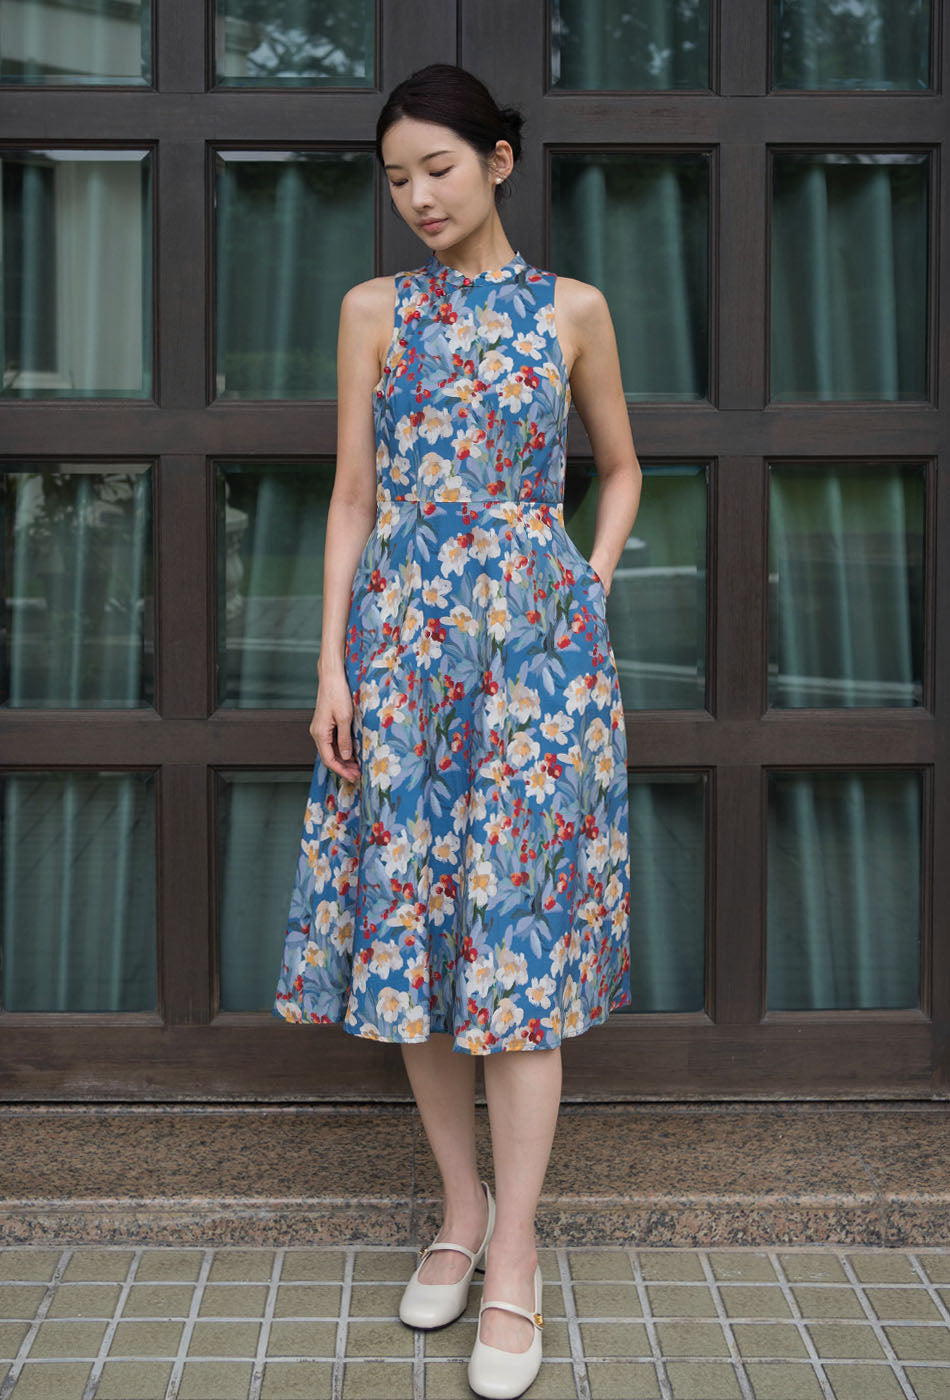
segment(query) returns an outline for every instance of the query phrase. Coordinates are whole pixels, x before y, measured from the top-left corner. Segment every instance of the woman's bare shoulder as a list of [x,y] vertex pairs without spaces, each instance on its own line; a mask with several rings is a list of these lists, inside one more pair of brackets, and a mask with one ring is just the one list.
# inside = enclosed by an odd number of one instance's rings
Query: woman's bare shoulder
[[609,317],[609,308],[604,294],[594,285],[571,277],[557,275],[555,281],[555,316],[557,331],[570,376],[574,364],[583,347],[602,332]]

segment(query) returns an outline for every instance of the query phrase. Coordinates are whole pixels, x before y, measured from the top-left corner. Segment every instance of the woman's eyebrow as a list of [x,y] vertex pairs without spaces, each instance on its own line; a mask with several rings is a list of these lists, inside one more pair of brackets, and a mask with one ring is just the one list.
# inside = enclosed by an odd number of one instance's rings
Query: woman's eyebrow
[[[435,156],[443,154],[451,154],[451,151],[445,150],[441,150],[432,152],[420,158],[423,160],[427,160]],[[384,169],[405,168],[397,163],[389,163],[384,165]]]

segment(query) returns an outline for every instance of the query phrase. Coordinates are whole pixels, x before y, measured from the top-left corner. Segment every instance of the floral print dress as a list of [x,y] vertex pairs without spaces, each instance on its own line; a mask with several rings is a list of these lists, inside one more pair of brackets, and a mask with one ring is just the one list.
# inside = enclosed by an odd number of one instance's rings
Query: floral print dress
[[616,663],[608,633],[603,582],[567,535],[563,515],[567,422],[571,393],[554,321],[554,274],[534,267],[519,253],[503,266],[468,278],[431,254],[422,267],[395,275],[395,322],[382,376],[374,391],[378,516],[356,567],[348,616],[344,666],[354,705],[353,733],[360,778],[347,781],[315,759],[272,1014],[291,1024],[341,1023],[353,1035],[377,1041],[420,1042],[436,1031],[452,1034],[454,1051],[475,1054],[554,1047],[596,1025],[630,1001],[628,807],[624,715]]

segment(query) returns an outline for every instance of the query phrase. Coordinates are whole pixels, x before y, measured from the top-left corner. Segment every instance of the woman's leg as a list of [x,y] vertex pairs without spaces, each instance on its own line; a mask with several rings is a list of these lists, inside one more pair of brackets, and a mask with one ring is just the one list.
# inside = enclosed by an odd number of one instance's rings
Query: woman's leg
[[[487,1226],[488,1209],[485,1194],[479,1179],[475,1151],[475,1114],[474,1109],[475,1057],[453,1051],[453,1037],[446,1033],[435,1033],[425,1042],[402,1044],[403,1059],[424,1128],[441,1174],[444,1197],[443,1223],[438,1236],[441,1241],[460,1243],[475,1251],[481,1243]],[[462,1252],[438,1251],[426,1259],[419,1273],[420,1282],[433,1284],[458,1282],[471,1262]]]
[[[501,1051],[484,1057],[486,1097],[491,1128],[495,1174],[496,1221],[487,1252],[482,1296],[534,1308],[533,1274],[538,1261],[535,1239],[534,1220],[554,1138],[561,1093],[562,1072],[560,1047],[517,1052]],[[486,1344],[514,1352],[527,1350],[535,1333],[532,1322],[503,1310],[488,1308],[482,1316],[481,1337]]]

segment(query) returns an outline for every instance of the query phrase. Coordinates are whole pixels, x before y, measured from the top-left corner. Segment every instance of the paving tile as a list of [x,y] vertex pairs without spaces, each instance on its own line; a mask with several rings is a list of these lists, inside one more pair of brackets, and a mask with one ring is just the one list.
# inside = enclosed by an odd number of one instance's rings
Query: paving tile
[[654,1281],[690,1281],[705,1282],[705,1275],[698,1255],[692,1251],[642,1249],[638,1253],[638,1257],[644,1279]]
[[[631,1282],[611,1284],[601,1283],[574,1283],[573,1288],[575,1310],[578,1317],[590,1318],[609,1317],[642,1317],[642,1309],[636,1285]],[[554,1315],[554,1310],[545,1303],[545,1316]]]
[[918,1400],[945,1400],[950,1391],[950,1369],[936,1367],[906,1366],[905,1373],[915,1392]]
[[362,1249],[357,1252],[354,1262],[353,1277],[354,1281],[397,1281],[408,1282],[418,1259],[418,1250],[388,1249]]
[[791,1283],[799,1282],[808,1283],[850,1283],[847,1275],[839,1259],[834,1254],[804,1251],[791,1253],[779,1252],[778,1258],[787,1279]]
[[48,1281],[52,1276],[61,1256],[61,1250],[55,1250],[11,1247],[0,1249],[0,1281],[14,1280],[21,1282],[36,1280]]
[[883,1320],[909,1320],[925,1322],[943,1322],[944,1318],[923,1286],[915,1288],[891,1288],[883,1286],[867,1286],[865,1294],[877,1317]]
[[291,1321],[276,1320],[271,1323],[267,1345],[267,1357],[324,1358],[331,1361],[335,1355],[338,1321],[309,1321],[304,1318]]
[[401,1283],[354,1283],[351,1291],[350,1310],[351,1317],[376,1317],[397,1318],[400,1299],[405,1285]]
[[812,1366],[781,1361],[771,1362],[751,1362],[746,1364],[746,1371],[754,1392],[755,1400],[823,1400],[823,1391]]
[[883,1330],[897,1357],[902,1360],[950,1362],[950,1330],[944,1327],[916,1327],[912,1325],[885,1325]]
[[273,1272],[275,1251],[266,1249],[239,1249],[217,1248],[208,1276],[209,1283],[269,1281]]
[[331,1400],[333,1392],[333,1365],[329,1362],[268,1362],[264,1368],[261,1391],[261,1400]]
[[756,1318],[773,1318],[778,1319],[789,1318],[793,1315],[781,1289],[775,1285],[734,1284],[728,1283],[720,1286],[720,1295],[725,1312],[730,1319],[735,1317]]
[[326,1281],[340,1281],[343,1277],[345,1265],[345,1251],[334,1249],[315,1249],[296,1248],[287,1250],[284,1256],[281,1272],[281,1282]]
[[813,1285],[811,1286],[792,1286],[791,1292],[804,1318],[823,1318],[864,1319],[866,1315],[857,1296],[851,1287],[827,1287]]
[[141,1322],[120,1320],[115,1327],[110,1348],[110,1355],[127,1357],[176,1356],[184,1328],[183,1320]]
[[413,1355],[413,1330],[400,1321],[369,1321],[356,1319],[349,1322],[347,1330],[346,1353],[348,1358],[365,1357],[396,1357]]
[[741,1400],[741,1390],[732,1366],[714,1362],[671,1361],[667,1365],[667,1372],[675,1400]]
[[54,1358],[72,1359],[87,1358],[95,1360],[108,1324],[104,1321],[53,1321],[43,1322],[38,1328],[31,1345],[29,1354],[31,1361]]
[[848,1323],[827,1322],[823,1323],[806,1323],[807,1328],[819,1357],[823,1359],[884,1359],[884,1352],[871,1326]]
[[74,1250],[62,1275],[63,1282],[125,1281],[134,1256],[132,1251],[127,1249],[99,1249],[88,1247],[79,1247]]
[[591,1321],[578,1324],[585,1357],[607,1357],[650,1358],[652,1353],[646,1327],[639,1323],[595,1322]]
[[278,1284],[273,1314],[278,1317],[338,1318],[342,1302],[342,1290],[338,1284],[283,1284]]
[[189,1362],[183,1367],[181,1384],[178,1394],[179,1400],[234,1400],[246,1394],[250,1384],[252,1366],[250,1362],[224,1361]]
[[166,1248],[148,1248],[143,1251],[135,1276],[135,1283],[156,1282],[197,1282],[202,1263],[204,1251],[197,1249],[168,1247]]
[[950,1250],[939,1254],[931,1254],[925,1251],[920,1251],[915,1254],[917,1260],[923,1267],[931,1282],[950,1284]]
[[413,1390],[412,1365],[389,1362],[374,1361],[356,1362],[348,1361],[345,1367],[342,1392],[343,1400],[412,1400]]
[[590,1386],[591,1400],[660,1400],[661,1394],[654,1364],[647,1362],[605,1362],[589,1364],[587,1368]]
[[779,1322],[769,1323],[746,1323],[738,1322],[732,1324],[733,1336],[742,1357],[775,1358],[808,1358],[808,1350],[798,1328],[792,1325]]
[[37,1285],[12,1283],[0,1286],[0,1315],[4,1320],[19,1319],[32,1319],[45,1295],[45,1288]]
[[863,1250],[850,1252],[844,1256],[853,1269],[859,1281],[870,1283],[918,1283],[919,1279],[914,1271],[906,1254],[895,1250]]
[[664,1357],[707,1357],[712,1358],[729,1355],[729,1348],[720,1324],[703,1323],[667,1322],[660,1321],[656,1325],[656,1330]]
[[12,1360],[16,1355],[28,1330],[28,1323],[25,1321],[0,1323],[0,1360]]
[[121,1361],[107,1361],[103,1367],[96,1391],[96,1400],[164,1400],[173,1362]]
[[93,1365],[88,1361],[56,1363],[29,1363],[25,1364],[10,1394],[13,1400],[81,1400]]
[[212,1357],[255,1358],[261,1323],[257,1320],[243,1322],[213,1321],[196,1321],[190,1337],[187,1353],[189,1357]]
[[199,1317],[258,1317],[263,1313],[267,1298],[267,1289],[262,1285],[230,1283],[221,1285],[209,1284],[204,1288],[198,1312]]
[[191,1285],[183,1283],[156,1284],[148,1283],[133,1283],[129,1288],[122,1313],[122,1317],[150,1317],[183,1318],[188,1316],[195,1292]]
[[458,1319],[452,1323],[443,1327],[424,1330],[424,1351],[426,1358],[455,1358],[467,1361],[475,1342],[477,1323],[472,1320]]
[[835,1393],[836,1400],[868,1400],[869,1396],[876,1400],[904,1400],[904,1392],[893,1372],[888,1365],[869,1365],[828,1362],[824,1368]]
[[83,1317],[110,1318],[114,1313],[120,1297],[120,1288],[118,1284],[64,1284],[56,1289],[47,1313],[47,1317]]
[[646,1288],[649,1304],[655,1317],[717,1317],[716,1304],[708,1287],[668,1284],[664,1285],[648,1284]]
[[767,1255],[763,1253],[717,1250],[710,1250],[707,1255],[714,1277],[718,1280],[777,1283],[777,1277],[773,1264]]
[[593,1281],[633,1280],[633,1272],[630,1260],[625,1251],[617,1250],[606,1250],[590,1251],[582,1249],[572,1249],[569,1256],[570,1272],[573,1279]]

